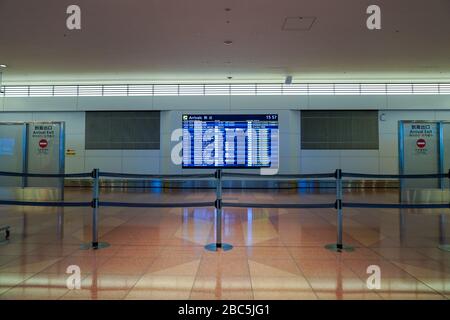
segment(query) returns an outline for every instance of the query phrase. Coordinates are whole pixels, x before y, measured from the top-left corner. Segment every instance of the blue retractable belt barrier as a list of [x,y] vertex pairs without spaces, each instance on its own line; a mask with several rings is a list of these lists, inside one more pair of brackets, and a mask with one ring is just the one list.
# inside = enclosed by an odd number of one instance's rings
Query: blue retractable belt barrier
[[164,179],[184,179],[193,178],[197,179],[210,178],[214,178],[214,174],[197,174],[175,175],[163,175],[141,174],[133,174],[121,173],[101,172],[100,170],[99,176],[104,177],[109,177],[128,178],[132,178],[155,179],[159,180]]
[[[450,204],[397,204],[375,203],[355,203],[343,202],[341,206],[349,208],[369,208],[416,209],[446,209],[450,208]],[[98,206],[115,207],[132,207],[165,208],[194,207],[205,207],[214,206],[214,202],[176,203],[138,203],[116,202],[106,202],[100,201]],[[313,204],[267,204],[245,203],[237,203],[223,202],[222,207],[249,208],[331,208],[335,208],[335,203]],[[57,207],[91,207],[93,202],[52,202],[30,201],[0,200],[0,205],[34,206]]]
[[359,203],[343,202],[342,206],[344,207],[353,208],[377,208],[384,209],[382,208],[403,209],[446,209],[450,208],[450,204],[397,204],[375,203]]
[[331,178],[335,176],[335,173],[330,173],[308,174],[289,174],[267,175],[254,174],[240,173],[229,173],[226,172],[222,173],[223,177],[241,177],[256,178],[260,178],[266,180],[293,179],[291,180],[310,178]]
[[[6,172],[0,171],[0,176],[33,177],[62,178],[80,178],[84,177],[93,179],[93,196],[91,202],[67,202],[61,201],[51,202],[0,200],[0,205],[32,206],[39,207],[92,207],[92,240],[90,244],[82,246],[86,248],[100,249],[109,245],[105,243],[100,243],[98,233],[99,207],[157,208],[216,207],[215,221],[216,229],[216,243],[205,247],[209,250],[216,250],[220,247],[227,251],[233,246],[222,243],[222,207],[237,208],[275,208],[298,209],[317,209],[324,208],[337,210],[338,221],[337,226],[337,243],[325,246],[333,251],[354,250],[351,247],[342,243],[343,229],[343,207],[352,208],[399,209],[450,209],[450,204],[414,204],[364,203],[342,202],[342,177],[378,178],[399,179],[409,179],[450,178],[450,172],[446,174],[424,174],[394,175],[372,174],[346,173],[339,169],[333,173],[281,175],[264,175],[240,173],[223,173],[220,169],[214,174],[161,175],[102,172],[96,168],[92,172],[86,173],[62,174],[43,174]],[[286,179],[291,180],[296,180],[312,178],[334,178],[336,185],[336,201],[332,203],[238,203],[222,201],[222,182],[225,177],[238,177],[259,180],[263,179],[273,181]],[[185,183],[190,179],[214,179],[216,183],[216,200],[212,202],[162,203],[139,203],[99,201],[99,187],[100,177],[137,178],[148,180],[180,180]]]
[[26,173],[10,172],[6,172],[0,171],[0,176],[7,176],[28,177],[38,177],[57,178],[61,177],[68,178],[89,177],[91,177],[91,173],[82,173],[62,174],[46,174]]
[[117,202],[108,202],[100,201],[98,206],[113,207],[123,207],[146,208],[169,208],[192,207],[209,207],[214,206],[214,202],[208,202],[174,203],[139,203]]
[[25,201],[5,200],[0,200],[0,205],[7,205],[28,206],[33,206],[54,207],[91,207],[92,203],[93,202],[47,202],[29,201]]
[[344,177],[351,177],[372,178],[377,178],[398,179],[420,179],[439,178],[447,178],[449,174],[404,174],[400,175],[380,174],[367,174],[353,173],[349,173],[343,172],[342,175]]
[[333,208],[335,207],[335,203],[313,204],[278,204],[276,203],[272,204],[267,204],[237,203],[223,202],[222,205],[224,207],[246,208],[302,208],[306,209],[311,208]]
[[[106,177],[133,178],[158,179],[193,179],[214,178],[214,174],[196,174],[172,175],[133,174],[123,173],[104,172],[100,171],[99,176]],[[265,175],[241,173],[229,173],[225,172],[222,173],[223,177],[238,177],[259,178],[267,180],[288,179],[321,178],[334,178],[336,173],[301,174],[293,174]],[[397,179],[419,179],[442,178],[449,178],[449,173],[430,174],[405,174],[401,175],[385,174],[367,174],[342,172],[342,177],[380,178]],[[24,173],[14,172],[8,172],[0,171],[0,176],[36,177],[45,177],[54,178],[63,177],[67,178],[92,177],[92,173],[51,174]]]

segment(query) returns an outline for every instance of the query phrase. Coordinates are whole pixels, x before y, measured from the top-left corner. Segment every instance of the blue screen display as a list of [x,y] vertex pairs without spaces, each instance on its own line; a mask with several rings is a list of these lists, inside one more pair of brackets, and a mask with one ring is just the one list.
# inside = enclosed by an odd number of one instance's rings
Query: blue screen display
[[242,115],[212,115],[208,114],[194,115],[184,114],[182,118],[183,140],[183,149],[182,164],[183,168],[261,168],[278,166],[278,114]]
[[10,156],[14,155],[15,141],[15,139],[11,138],[0,138],[0,155],[3,156]]

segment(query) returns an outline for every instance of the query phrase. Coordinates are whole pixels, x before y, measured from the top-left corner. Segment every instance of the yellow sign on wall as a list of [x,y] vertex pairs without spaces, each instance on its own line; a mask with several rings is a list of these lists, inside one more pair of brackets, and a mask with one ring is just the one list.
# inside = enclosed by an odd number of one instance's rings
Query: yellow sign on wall
[[72,156],[76,155],[76,151],[73,149],[67,149],[66,151],[66,155],[68,156]]

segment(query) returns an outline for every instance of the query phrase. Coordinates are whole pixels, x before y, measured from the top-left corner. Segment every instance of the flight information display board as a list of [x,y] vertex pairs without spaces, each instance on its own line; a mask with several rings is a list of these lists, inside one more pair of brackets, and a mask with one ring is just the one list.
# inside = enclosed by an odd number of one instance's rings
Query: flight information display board
[[203,114],[190,115],[184,114],[182,118],[183,140],[183,149],[182,164],[183,168],[262,168],[278,166],[278,114],[244,115],[240,114],[234,115],[217,115]]

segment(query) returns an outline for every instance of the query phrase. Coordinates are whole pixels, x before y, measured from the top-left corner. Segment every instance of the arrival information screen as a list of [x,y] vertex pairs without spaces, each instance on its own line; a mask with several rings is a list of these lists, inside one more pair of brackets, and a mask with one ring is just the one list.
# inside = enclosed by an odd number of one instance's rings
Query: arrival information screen
[[271,167],[278,163],[278,114],[251,115],[206,115],[182,115],[183,141],[183,151],[182,164],[183,168],[252,168]]

